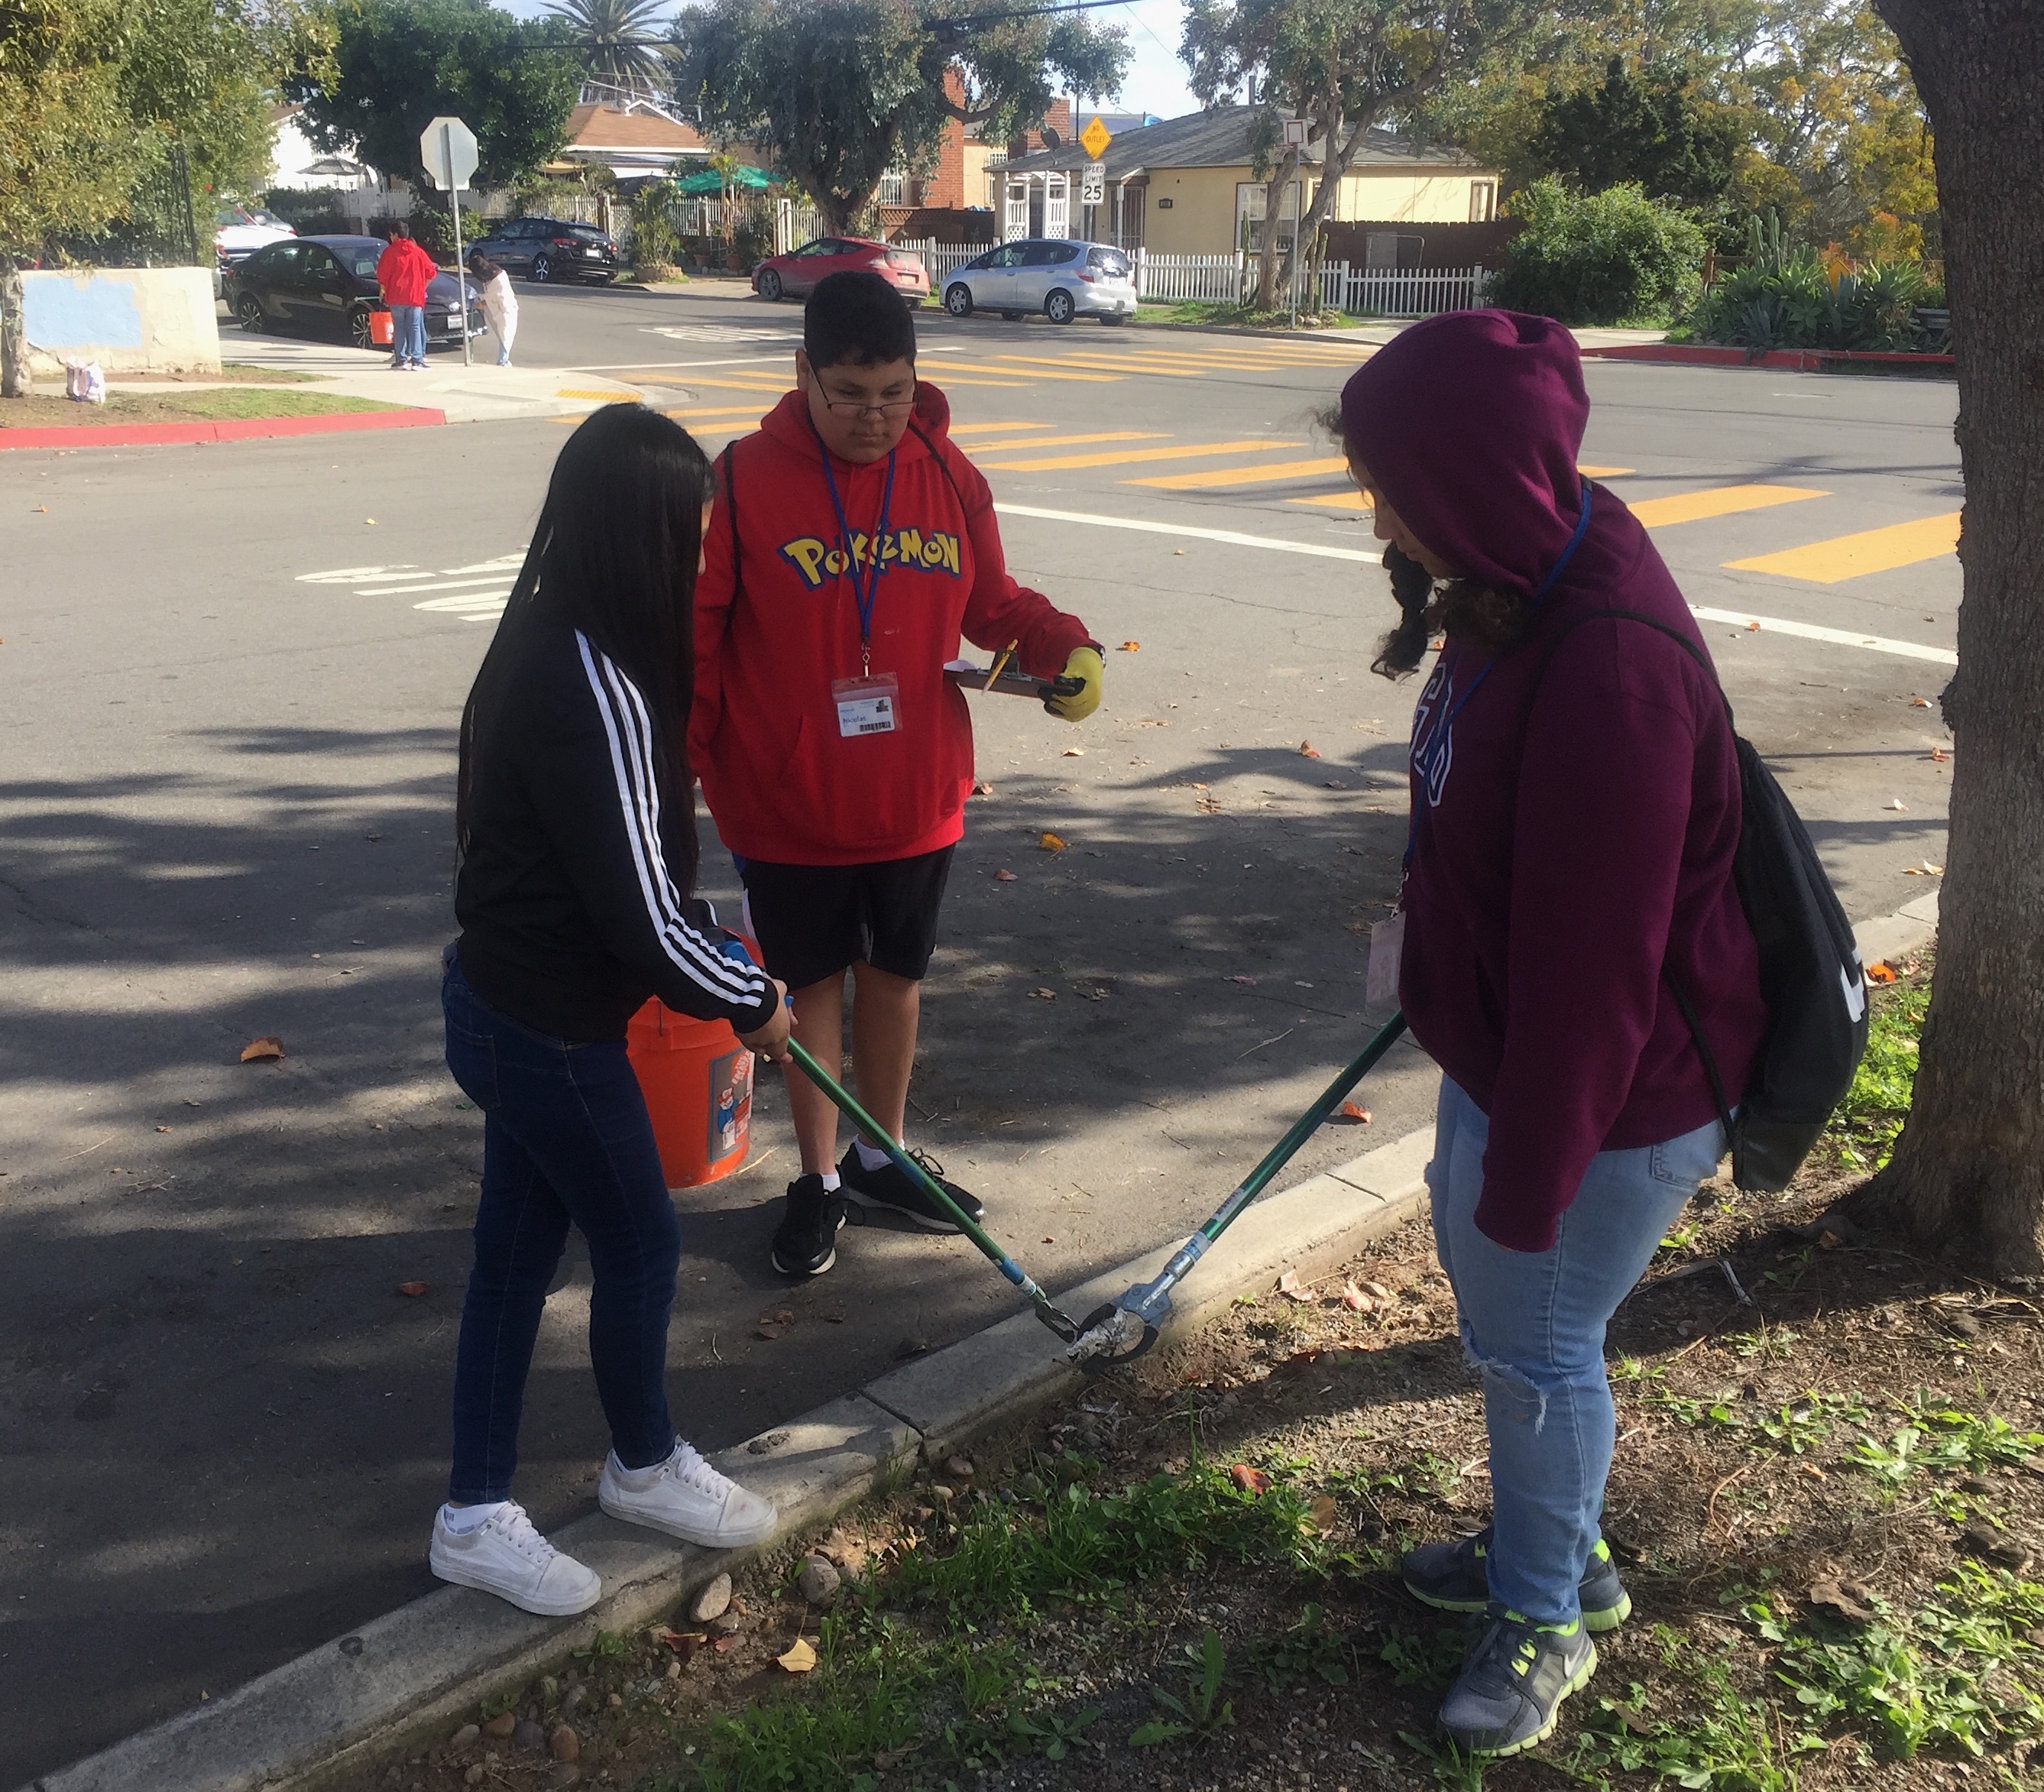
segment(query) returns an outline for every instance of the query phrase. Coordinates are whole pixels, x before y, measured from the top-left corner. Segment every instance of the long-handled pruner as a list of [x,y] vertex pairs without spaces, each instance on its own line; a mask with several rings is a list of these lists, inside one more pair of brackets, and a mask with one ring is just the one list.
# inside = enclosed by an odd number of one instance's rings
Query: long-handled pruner
[[1091,1375],[1140,1357],[1156,1344],[1162,1322],[1171,1310],[1170,1292],[1245,1207],[1248,1206],[1407,1029],[1402,1011],[1393,1014],[1307,1110],[1151,1282],[1135,1286],[1087,1316],[1080,1336],[1065,1353]]
[[1018,1290],[1032,1301],[1036,1317],[1068,1345],[1079,1339],[1080,1328],[988,1233],[959,1207],[939,1182],[925,1171],[800,1044],[790,1039],[787,1049],[796,1064],[855,1125],[874,1146],[884,1151],[894,1165],[948,1214],[958,1227]]

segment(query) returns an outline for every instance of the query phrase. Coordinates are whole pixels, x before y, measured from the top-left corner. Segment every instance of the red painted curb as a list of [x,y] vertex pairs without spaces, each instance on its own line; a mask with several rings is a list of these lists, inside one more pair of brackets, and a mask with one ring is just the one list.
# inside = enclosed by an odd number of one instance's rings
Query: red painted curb
[[1756,351],[1721,344],[1621,344],[1581,349],[1581,357],[1805,371],[1821,371],[1828,363],[1867,363],[1905,365],[1947,366],[1954,364],[1954,356],[1922,353],[1800,349]]
[[228,419],[205,421],[100,426],[83,425],[0,429],[0,449],[185,444],[269,437],[285,437],[374,429],[445,425],[447,419],[440,410],[416,407],[386,412],[341,413],[294,417]]

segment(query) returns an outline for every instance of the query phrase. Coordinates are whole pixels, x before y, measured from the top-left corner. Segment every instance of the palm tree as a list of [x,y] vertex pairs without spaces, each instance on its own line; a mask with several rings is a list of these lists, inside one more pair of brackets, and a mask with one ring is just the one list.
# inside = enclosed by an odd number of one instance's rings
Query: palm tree
[[656,97],[668,89],[662,51],[655,43],[663,22],[658,16],[668,0],[552,0],[548,10],[570,22],[571,44],[582,56],[586,80],[615,87],[629,94]]

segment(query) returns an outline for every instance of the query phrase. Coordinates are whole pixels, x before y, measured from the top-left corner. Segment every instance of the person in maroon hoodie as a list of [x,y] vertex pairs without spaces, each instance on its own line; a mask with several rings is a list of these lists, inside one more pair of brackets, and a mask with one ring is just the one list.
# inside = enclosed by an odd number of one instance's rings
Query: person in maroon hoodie
[[[1045,702],[1051,713],[1076,722],[1098,707],[1103,668],[1100,647],[1083,625],[1009,575],[987,482],[947,436],[949,406],[939,390],[916,379],[913,319],[896,290],[877,274],[846,271],[820,281],[807,305],[796,383],[754,433],[719,456],[717,506],[696,598],[696,683],[689,746],[721,839],[739,862],[748,924],[770,972],[790,988],[799,1037],[826,1070],[838,1071],[847,973],[859,1092],[866,1109],[901,1140],[924,975],[936,943],[939,910],[974,771],[966,700],[943,675],[964,636],[1035,676],[1078,679],[1078,691]],[[771,1253],[782,1274],[816,1275],[831,1268],[847,1202],[889,1209],[933,1232],[958,1229],[882,1152],[858,1140],[836,1160],[836,1109],[791,1066],[786,1081],[802,1159]],[[973,1195],[947,1182],[946,1191],[975,1221],[984,1211]]]
[[[1616,1426],[1602,1352],[1607,1323],[1726,1145],[1711,1080],[1682,1010],[1686,998],[1732,1090],[1742,1087],[1765,1026],[1755,944],[1732,879],[1742,812],[1733,733],[1689,607],[1640,523],[1576,465],[1589,408],[1573,339],[1552,320],[1494,310],[1450,313],[1407,329],[1350,379],[1336,419],[1355,481],[1370,495],[1403,617],[1376,666],[1393,678],[1417,669],[1437,635],[1446,644],[1417,701],[1411,748],[1412,823],[1401,904],[1372,948],[1400,952],[1399,995],[1415,1036],[1443,1070],[1430,1185],[1438,1255],[1454,1288],[1465,1348],[1481,1375],[1489,1440],[1493,1523],[1477,1536],[1415,1548],[1402,1564],[1407,1589],[1431,1606],[1488,1616],[1441,1710],[1442,1729],[1466,1755],[1516,1754],[1550,1733],[1560,1700],[1586,1683],[1597,1662],[1589,1632],[1616,1628],[1631,1609],[1599,1525]],[[1703,659],[1642,621],[1586,615],[1631,611],[1682,634]]]

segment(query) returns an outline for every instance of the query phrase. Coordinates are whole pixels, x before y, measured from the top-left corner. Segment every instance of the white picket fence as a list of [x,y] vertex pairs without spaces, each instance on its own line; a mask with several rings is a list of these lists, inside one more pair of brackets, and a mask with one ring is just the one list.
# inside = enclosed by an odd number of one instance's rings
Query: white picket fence
[[987,252],[994,245],[986,244],[939,244],[928,240],[900,241],[891,245],[895,250],[918,255],[923,261],[934,290],[959,268]]

